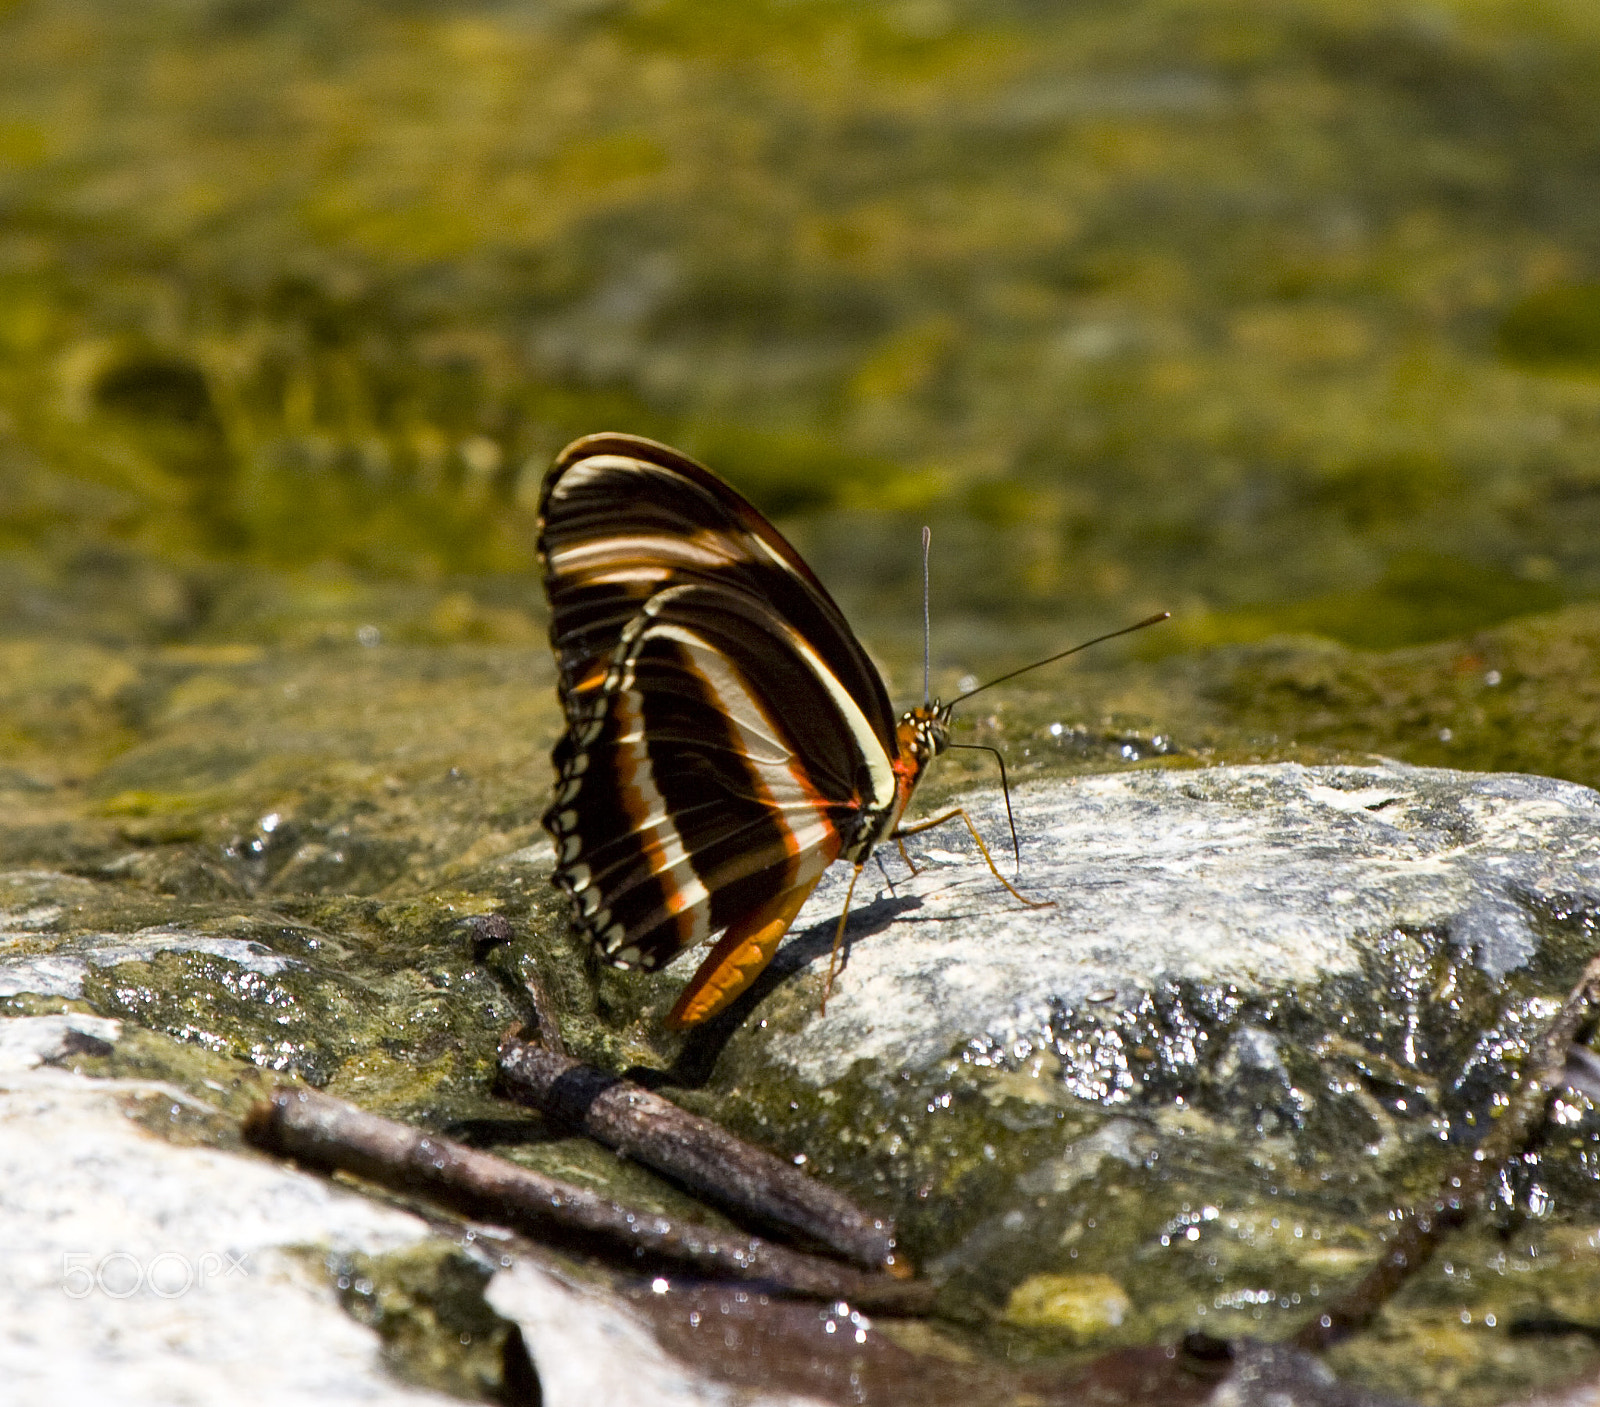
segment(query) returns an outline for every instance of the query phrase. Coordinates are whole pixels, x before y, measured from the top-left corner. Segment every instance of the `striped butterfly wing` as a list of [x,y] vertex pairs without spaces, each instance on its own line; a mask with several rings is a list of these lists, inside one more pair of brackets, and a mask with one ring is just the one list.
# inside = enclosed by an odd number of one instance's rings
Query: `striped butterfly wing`
[[[758,512],[708,471],[648,441],[608,435],[580,442],[557,460],[546,486],[541,541],[569,730],[556,748],[557,796],[545,819],[557,845],[556,883],[571,894],[581,923],[606,959],[652,969],[712,933],[728,931],[673,1013],[685,1025],[719,1007],[756,975],[826,866],[894,802],[892,715],[879,677],[823,587]],[[720,995],[695,1006],[707,984]]]
[[561,452],[546,477],[540,504],[539,554],[552,613],[550,637],[558,662],[558,687],[569,718],[585,715],[591,696],[603,680],[622,633],[644,602],[664,586],[694,583],[723,585],[765,605],[811,643],[832,675],[857,702],[877,737],[892,749],[895,721],[882,681],[833,600],[802,559],[754,507],[708,469],[664,445],[636,436],[603,433],[578,440]]

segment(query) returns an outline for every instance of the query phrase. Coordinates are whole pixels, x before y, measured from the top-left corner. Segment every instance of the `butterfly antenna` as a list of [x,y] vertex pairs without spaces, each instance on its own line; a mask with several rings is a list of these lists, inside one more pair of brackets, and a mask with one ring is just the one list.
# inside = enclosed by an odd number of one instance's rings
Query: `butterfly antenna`
[[922,530],[923,566],[924,662],[924,709],[931,707],[930,675],[931,659],[930,572],[929,567],[931,536],[931,529],[925,525]]
[[949,708],[988,689],[1045,665],[1077,653],[1099,643],[1148,628],[1170,618],[1170,612],[1164,611],[1134,624],[1096,637],[1063,651],[1004,674],[958,696],[950,702]]

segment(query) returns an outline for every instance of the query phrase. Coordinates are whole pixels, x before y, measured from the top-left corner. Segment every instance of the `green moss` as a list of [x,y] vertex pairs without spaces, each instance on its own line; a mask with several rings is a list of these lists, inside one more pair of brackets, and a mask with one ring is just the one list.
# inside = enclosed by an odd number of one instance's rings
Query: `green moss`
[[[356,49],[300,42],[325,19],[292,7],[269,26],[152,12],[92,11],[90,61],[49,11],[8,9],[0,123],[27,188],[0,256],[0,397],[9,470],[0,535],[68,579],[74,551],[114,544],[190,573],[199,558],[298,570],[332,559],[377,580],[527,570],[539,466],[566,437],[612,425],[694,443],[776,512],[867,511],[914,544],[892,561],[864,544],[832,565],[875,611],[897,611],[915,595],[915,514],[940,518],[950,610],[974,601],[1003,620],[1190,599],[1234,620],[1232,635],[1310,628],[1374,646],[1432,638],[1596,590],[1590,493],[1594,386],[1519,370],[1583,364],[1591,285],[1581,282],[1594,20],[1555,0],[1522,9],[1513,28],[1543,35],[1537,61],[1513,62],[1501,13],[1458,8],[1433,37],[1391,16],[1269,4],[1200,14],[1159,2],[1054,20],[941,6],[679,4],[594,11],[528,30],[491,11],[401,16],[345,0],[339,24]],[[190,578],[195,600],[159,629],[187,633],[206,618],[210,591]],[[69,70],[96,101],[67,109],[54,75]],[[1464,90],[1485,105],[1469,120],[1453,96]],[[1434,552],[1396,577],[1383,563]]]
[[1572,285],[1541,290],[1524,297],[1504,314],[1498,330],[1500,349],[1508,359],[1542,370],[1582,371],[1600,367],[1600,285]]
[[1428,1405],[1482,1407],[1537,1390],[1554,1391],[1594,1373],[1600,1349],[1581,1329],[1527,1333],[1522,1326],[1552,1320],[1578,1326],[1589,1323],[1587,1291],[1576,1290],[1594,1246],[1592,1227],[1491,1233],[1470,1229],[1455,1237],[1384,1312],[1362,1343],[1341,1345],[1329,1355],[1330,1367],[1353,1383],[1377,1384]]
[[1278,634],[1316,634],[1364,649],[1384,649],[1454,637],[1516,617],[1551,610],[1561,603],[1562,591],[1551,583],[1532,580],[1482,564],[1425,553],[1405,553],[1392,558],[1379,580],[1369,589],[1292,602],[1270,609],[1258,608],[1215,616],[1181,626],[1168,639],[1190,645],[1259,639]]
[[1104,1275],[1035,1275],[1013,1288],[1006,1307],[1006,1318],[1023,1327],[1059,1331],[1080,1339],[1102,1338],[1109,1329],[1119,1328],[1130,1313],[1132,1306],[1126,1294],[1112,1277]]
[[461,1398],[493,1402],[536,1401],[537,1385],[519,1329],[491,1309],[482,1295],[497,1258],[472,1246],[465,1249],[433,1239],[408,1249],[379,1256],[354,1255],[327,1259],[325,1268],[337,1287],[344,1310],[379,1333],[387,1363],[404,1381]]

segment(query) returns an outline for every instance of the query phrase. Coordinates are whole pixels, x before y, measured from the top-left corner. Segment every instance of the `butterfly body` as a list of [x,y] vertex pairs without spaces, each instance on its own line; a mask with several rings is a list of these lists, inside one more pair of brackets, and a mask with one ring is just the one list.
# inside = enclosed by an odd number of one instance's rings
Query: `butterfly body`
[[708,470],[665,446],[631,436],[601,434],[578,441],[559,455],[544,483],[539,542],[567,731],[555,748],[556,796],[543,820],[556,845],[555,883],[571,896],[578,921],[605,961],[653,969],[720,931],[724,935],[686,988],[668,1023],[694,1025],[729,1003],[759,972],[829,864],[839,858],[859,867],[897,828],[922,776],[947,743],[948,709],[931,703],[895,719],[880,676],[827,592],[794,550],[750,504]]

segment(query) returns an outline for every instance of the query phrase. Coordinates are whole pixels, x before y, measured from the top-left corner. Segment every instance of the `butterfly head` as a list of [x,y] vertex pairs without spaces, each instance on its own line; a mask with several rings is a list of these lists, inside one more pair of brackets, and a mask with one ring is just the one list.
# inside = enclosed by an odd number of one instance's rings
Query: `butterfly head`
[[903,713],[896,729],[896,738],[900,756],[910,762],[919,773],[947,748],[952,707],[933,701]]

